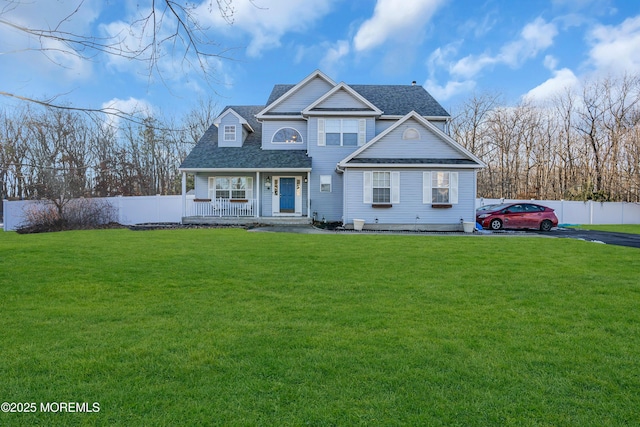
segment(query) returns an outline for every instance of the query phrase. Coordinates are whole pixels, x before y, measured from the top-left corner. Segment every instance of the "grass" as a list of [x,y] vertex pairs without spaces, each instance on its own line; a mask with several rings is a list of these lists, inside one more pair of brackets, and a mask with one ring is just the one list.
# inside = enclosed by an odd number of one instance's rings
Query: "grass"
[[85,231],[31,235],[0,233],[0,402],[100,402],[99,413],[0,413],[0,425],[541,425],[637,425],[640,421],[640,283],[640,252],[636,249],[562,239],[515,237],[254,233],[231,229],[219,230],[203,229],[136,232],[125,230]]
[[640,224],[626,224],[622,225],[583,225],[575,226],[575,228],[589,230],[603,231],[625,233],[636,234],[640,234]]

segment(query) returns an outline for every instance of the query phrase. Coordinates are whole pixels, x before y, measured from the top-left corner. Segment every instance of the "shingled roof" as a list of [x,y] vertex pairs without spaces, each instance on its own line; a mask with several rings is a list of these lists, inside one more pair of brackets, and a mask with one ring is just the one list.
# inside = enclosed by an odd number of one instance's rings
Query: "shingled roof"
[[242,147],[218,147],[218,128],[212,124],[179,167],[183,169],[221,169],[225,168],[244,169],[277,169],[284,168],[311,169],[311,158],[307,156],[305,150],[261,150],[262,125],[254,118],[256,114],[262,110],[265,106],[227,106],[222,113],[230,108],[247,120],[254,132],[249,134]]
[[[450,117],[449,113],[421,86],[417,85],[348,85],[353,89],[381,110],[382,110],[384,115],[403,116],[413,110],[419,114],[426,117]],[[270,105],[296,85],[284,85],[280,84],[274,86],[266,105]]]
[[[311,158],[307,156],[305,150],[265,150],[261,149],[262,125],[255,117],[266,106],[227,106],[221,113],[230,108],[247,120],[254,132],[249,134],[242,147],[218,147],[218,128],[212,124],[179,167],[182,169],[279,169],[283,168],[294,169],[311,169]],[[414,85],[348,85],[354,90],[382,111],[384,115],[402,116],[414,111],[424,117],[449,117],[448,113],[422,86]],[[274,86],[266,105],[270,105],[296,85],[279,84]],[[293,116],[301,112],[292,112]]]

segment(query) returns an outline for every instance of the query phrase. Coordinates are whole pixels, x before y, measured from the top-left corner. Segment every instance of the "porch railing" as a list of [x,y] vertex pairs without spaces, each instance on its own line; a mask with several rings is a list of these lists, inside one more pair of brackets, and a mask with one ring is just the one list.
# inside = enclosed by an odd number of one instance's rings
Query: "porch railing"
[[257,210],[257,199],[195,199],[191,201],[187,201],[187,216],[220,217],[251,217],[256,216]]

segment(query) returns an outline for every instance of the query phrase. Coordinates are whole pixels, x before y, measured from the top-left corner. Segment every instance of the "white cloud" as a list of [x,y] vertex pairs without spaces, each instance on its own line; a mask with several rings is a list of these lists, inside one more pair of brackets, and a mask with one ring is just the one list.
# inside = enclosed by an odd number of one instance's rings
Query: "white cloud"
[[589,53],[590,61],[597,70],[603,72],[621,72],[635,73],[640,72],[640,15],[632,18],[627,19],[617,26],[608,26],[600,25],[594,28],[590,35],[590,39],[592,47]]
[[548,23],[541,18],[538,18],[532,22],[527,24],[522,30],[518,39],[502,46],[499,53],[494,56],[488,54],[474,55],[470,55],[461,59],[451,66],[450,72],[455,75],[464,78],[472,78],[485,68],[492,65],[499,64],[504,64],[514,68],[518,68],[527,60],[536,56],[539,52],[543,51],[553,44],[553,40],[558,33],[558,31],[554,23]]
[[544,59],[543,65],[548,69],[552,71],[556,69],[558,64],[558,60],[552,55],[546,55]]
[[[12,67],[21,66],[29,70],[23,77],[27,79],[63,79],[68,81],[88,78],[92,73],[92,64],[72,49],[79,46],[69,46],[59,40],[29,36],[25,32],[7,25],[0,25],[0,38],[2,45],[0,52],[4,61],[11,62]],[[78,2],[56,2],[36,0],[28,2],[6,2],[0,13],[2,19],[17,26],[37,30],[56,30],[76,39],[80,36],[90,36],[91,26],[100,14],[102,2],[95,0],[87,0],[78,7]]]
[[125,100],[114,98],[102,104],[101,109],[107,113],[106,119],[107,121],[106,125],[114,127],[117,127],[120,121],[119,117],[122,113],[132,115],[140,114],[145,115],[152,115],[154,110],[152,105],[146,101],[131,97]]
[[344,40],[340,40],[330,47],[320,62],[323,70],[329,74],[333,74],[335,68],[340,62],[340,61],[350,53],[350,45],[348,41]]
[[233,26],[229,25],[218,12],[217,8],[210,11],[210,1],[203,1],[197,14],[200,18],[204,26],[211,25],[215,30],[223,32],[230,36],[234,36],[248,34],[252,38],[247,48],[247,55],[251,57],[259,57],[267,50],[279,47],[283,36],[290,32],[305,32],[310,30],[314,23],[331,11],[332,3],[336,0],[315,0],[311,6],[307,0],[256,0],[232,2],[233,12]]
[[389,39],[405,41],[412,37],[416,37],[424,28],[433,15],[444,2],[444,0],[405,0],[400,3],[396,0],[377,0],[373,16],[362,24],[354,38],[354,47],[356,51],[363,51],[377,47]]
[[548,100],[561,93],[566,89],[570,89],[579,86],[580,83],[578,78],[569,68],[564,68],[553,72],[554,76],[538,86],[530,90],[527,94],[523,96],[524,99],[534,101],[543,101]]
[[440,86],[433,79],[428,79],[424,85],[425,89],[434,97],[439,100],[445,101],[459,94],[473,91],[476,85],[475,81],[468,80],[466,81],[450,81],[444,86]]

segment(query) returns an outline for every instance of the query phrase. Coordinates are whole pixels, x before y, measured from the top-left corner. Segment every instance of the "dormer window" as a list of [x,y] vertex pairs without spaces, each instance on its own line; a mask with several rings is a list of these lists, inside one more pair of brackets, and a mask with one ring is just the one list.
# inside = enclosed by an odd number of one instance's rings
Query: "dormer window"
[[403,133],[402,139],[405,140],[419,140],[420,138],[420,134],[418,130],[414,128],[407,128]]
[[234,125],[225,125],[224,128],[224,141],[235,141],[236,139],[236,126]]
[[272,143],[277,144],[300,144],[304,142],[301,135],[295,128],[285,127],[287,128],[282,128],[277,131],[274,135],[272,139]]

